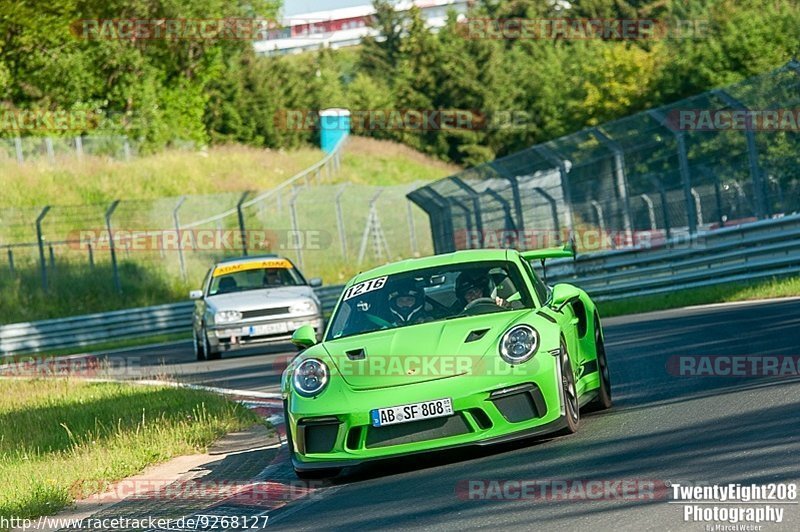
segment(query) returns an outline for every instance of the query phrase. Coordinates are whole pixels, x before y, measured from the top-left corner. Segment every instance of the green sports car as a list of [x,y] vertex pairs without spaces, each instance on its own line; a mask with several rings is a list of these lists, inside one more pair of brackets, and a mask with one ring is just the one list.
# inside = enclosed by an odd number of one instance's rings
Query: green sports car
[[386,458],[471,445],[480,446],[543,434],[576,432],[582,407],[604,409],[611,407],[610,383],[599,316],[594,303],[584,291],[567,284],[546,287],[529,262],[574,255],[568,247],[521,252],[509,249],[469,250],[398,262],[358,274],[345,286],[320,343],[311,327],[300,327],[293,336],[293,342],[303,350],[284,372],[282,382],[287,439],[294,469],[300,477],[333,476],[346,467]]

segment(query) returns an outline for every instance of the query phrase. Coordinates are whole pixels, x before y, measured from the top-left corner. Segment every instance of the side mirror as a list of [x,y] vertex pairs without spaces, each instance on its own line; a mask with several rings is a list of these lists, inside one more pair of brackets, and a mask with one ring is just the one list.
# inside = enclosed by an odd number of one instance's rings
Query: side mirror
[[294,345],[302,349],[309,348],[317,343],[316,330],[310,325],[306,324],[297,329],[293,334],[291,340]]
[[579,292],[574,286],[560,282],[553,287],[549,306],[557,312],[561,312],[565,306],[571,303],[579,298]]
[[322,287],[323,283],[321,278],[316,277],[314,278],[309,279],[308,284],[313,288]]
[[189,298],[192,300],[199,300],[203,298],[203,291],[201,290],[191,290],[189,294]]

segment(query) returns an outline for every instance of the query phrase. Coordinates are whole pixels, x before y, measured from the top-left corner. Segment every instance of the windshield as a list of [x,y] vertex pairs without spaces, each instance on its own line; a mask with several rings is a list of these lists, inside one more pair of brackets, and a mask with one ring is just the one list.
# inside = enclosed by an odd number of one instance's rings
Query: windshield
[[331,323],[326,339],[330,340],[390,328],[394,328],[435,321],[533,307],[532,299],[523,281],[519,270],[513,263],[504,261],[486,261],[421,269],[370,279],[351,286],[344,294]]
[[304,281],[295,268],[260,268],[243,270],[214,276],[209,287],[209,296],[226,293],[238,292],[250,290],[288,286],[305,285]]

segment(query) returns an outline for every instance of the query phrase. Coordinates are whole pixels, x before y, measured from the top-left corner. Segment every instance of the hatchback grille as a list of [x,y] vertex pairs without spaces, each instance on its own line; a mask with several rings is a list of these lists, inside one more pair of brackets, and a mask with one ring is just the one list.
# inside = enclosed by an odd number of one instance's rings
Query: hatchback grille
[[277,308],[258,309],[256,310],[242,311],[242,319],[252,318],[285,314],[289,314],[289,307],[275,307]]

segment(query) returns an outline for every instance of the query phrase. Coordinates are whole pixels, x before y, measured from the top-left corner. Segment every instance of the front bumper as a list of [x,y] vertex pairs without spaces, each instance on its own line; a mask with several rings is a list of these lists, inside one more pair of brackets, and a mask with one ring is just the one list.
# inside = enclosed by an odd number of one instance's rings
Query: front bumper
[[[324,327],[324,320],[320,314],[307,316],[293,316],[280,319],[262,320],[242,322],[228,325],[221,325],[208,328],[208,340],[212,348],[221,351],[228,351],[261,345],[277,343],[284,343],[290,341],[293,333],[302,325],[309,324],[316,330],[317,338],[321,337]],[[266,331],[260,330],[265,327],[280,328],[279,330]]]
[[[468,374],[397,387],[367,390],[354,390],[333,382],[318,398],[306,399],[290,393],[286,400],[287,428],[292,446],[292,460],[295,468],[299,470],[354,466],[369,461],[468,446],[482,446],[554,432],[564,427],[563,404],[555,356],[541,356],[525,370],[527,374],[505,379]],[[446,398],[452,398],[454,414],[450,416],[381,427],[372,427],[370,415],[372,409]]]

